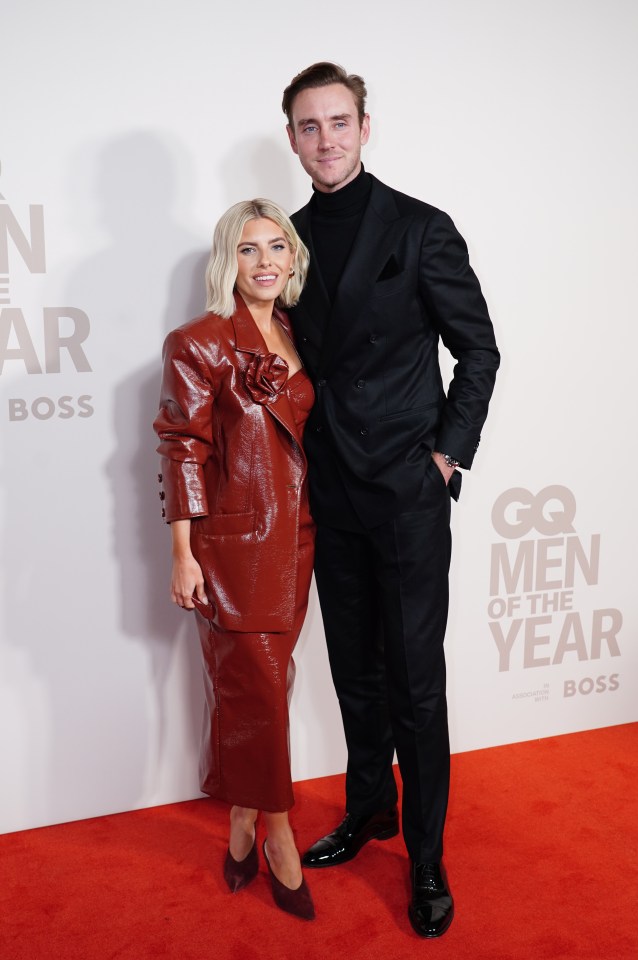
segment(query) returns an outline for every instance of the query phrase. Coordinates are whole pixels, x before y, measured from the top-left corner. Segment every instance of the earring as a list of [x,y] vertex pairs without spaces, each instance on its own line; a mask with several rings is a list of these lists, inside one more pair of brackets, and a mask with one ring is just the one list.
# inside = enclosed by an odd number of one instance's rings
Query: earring
[[294,277],[295,273],[295,270],[293,269],[291,270],[290,271],[288,277],[289,275],[289,279],[290,278]]

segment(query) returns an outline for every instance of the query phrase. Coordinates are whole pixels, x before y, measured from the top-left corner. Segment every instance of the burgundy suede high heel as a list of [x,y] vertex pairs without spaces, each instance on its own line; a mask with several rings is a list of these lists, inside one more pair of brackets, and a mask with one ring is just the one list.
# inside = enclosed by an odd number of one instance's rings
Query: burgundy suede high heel
[[235,860],[230,852],[230,848],[228,848],[223,868],[223,876],[231,892],[235,893],[247,886],[257,875],[259,866],[258,859],[258,855],[255,836],[252,848],[244,859],[240,861]]
[[263,852],[270,876],[273,898],[277,906],[284,911],[305,920],[315,920],[315,910],[311,894],[304,878],[300,886],[294,890],[287,887],[278,880],[271,867],[266,850],[266,841],[263,842]]

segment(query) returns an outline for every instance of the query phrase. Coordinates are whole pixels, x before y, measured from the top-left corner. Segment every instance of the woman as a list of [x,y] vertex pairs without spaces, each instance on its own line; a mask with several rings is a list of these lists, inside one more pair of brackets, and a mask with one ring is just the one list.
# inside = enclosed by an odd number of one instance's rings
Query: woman
[[308,508],[302,430],[314,399],[311,383],[293,346],[288,319],[279,307],[293,306],[302,291],[308,267],[308,253],[283,210],[270,201],[260,199],[234,204],[217,223],[207,272],[208,312],[169,334],[164,345],[164,371],[159,414],[154,425],[160,439],[164,514],[171,527],[173,557],[171,599],[184,609],[195,609],[203,653],[206,709],[200,768],[203,791],[230,804],[230,837],[223,876],[234,893],[249,883],[259,871],[255,829],[258,813],[262,811],[267,836],[263,848],[277,906],[310,920],[315,913],[287,816],[293,801],[289,759],[288,704],[294,678],[292,653],[305,617],[313,562],[314,526]]

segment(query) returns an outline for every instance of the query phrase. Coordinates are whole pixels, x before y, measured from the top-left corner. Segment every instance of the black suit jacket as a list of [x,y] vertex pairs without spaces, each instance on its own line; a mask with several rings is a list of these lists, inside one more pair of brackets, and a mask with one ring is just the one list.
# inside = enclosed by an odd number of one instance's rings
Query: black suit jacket
[[[415,505],[423,494],[433,449],[456,457],[464,468],[471,466],[485,420],[499,362],[492,324],[478,280],[469,264],[466,244],[446,213],[388,187],[373,177],[371,194],[332,306],[312,259],[307,285],[291,316],[302,358],[314,381],[318,399],[305,430],[313,513],[318,521],[342,526],[354,514],[365,527],[372,527]],[[453,379],[445,396],[438,361],[439,337],[456,360]],[[309,204],[292,216],[295,227],[313,254]]]

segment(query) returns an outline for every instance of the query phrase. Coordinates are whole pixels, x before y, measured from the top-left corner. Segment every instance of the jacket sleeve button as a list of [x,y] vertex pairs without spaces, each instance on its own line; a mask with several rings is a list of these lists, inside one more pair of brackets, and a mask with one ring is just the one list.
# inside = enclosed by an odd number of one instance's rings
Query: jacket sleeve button
[[362,427],[360,430],[360,434],[363,436],[367,436],[369,431],[368,430],[366,427]]
[[356,388],[361,389],[365,386],[366,382],[364,379],[359,379],[356,383]]

